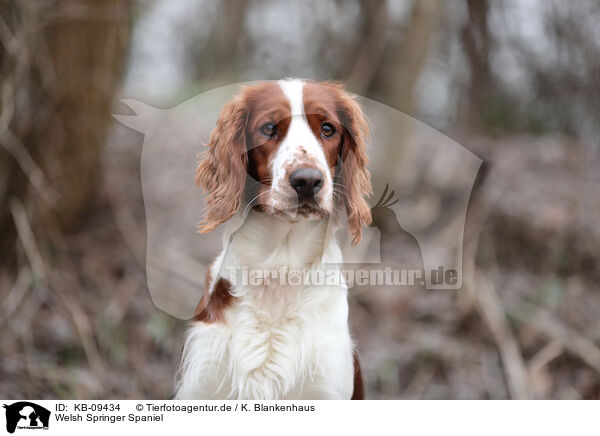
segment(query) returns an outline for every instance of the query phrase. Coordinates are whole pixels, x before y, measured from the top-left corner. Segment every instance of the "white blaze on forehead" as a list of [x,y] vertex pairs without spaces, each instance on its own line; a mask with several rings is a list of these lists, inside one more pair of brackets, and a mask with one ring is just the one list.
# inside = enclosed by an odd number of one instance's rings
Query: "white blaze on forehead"
[[278,84],[289,101],[291,108],[291,116],[300,116],[305,117],[303,101],[303,92],[304,80],[292,79],[290,80],[281,80],[277,82]]

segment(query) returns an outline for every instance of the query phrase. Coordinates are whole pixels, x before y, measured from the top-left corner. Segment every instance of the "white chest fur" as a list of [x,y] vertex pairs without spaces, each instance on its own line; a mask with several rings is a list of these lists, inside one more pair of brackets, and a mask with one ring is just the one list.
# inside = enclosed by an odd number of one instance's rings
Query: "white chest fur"
[[[347,292],[345,285],[332,286],[314,285],[282,286],[278,280],[276,283],[255,285],[243,284],[234,285],[231,292],[236,297],[232,305],[225,310],[225,322],[211,323],[196,322],[190,327],[184,350],[175,398],[233,399],[350,399],[353,388],[352,342],[349,334]],[[332,232],[327,232],[327,222],[303,221],[294,224],[253,212],[238,231],[231,238],[230,242],[213,267],[212,277],[230,278],[232,267],[241,266],[254,269],[300,268],[323,268],[322,260],[341,263],[341,253]]]

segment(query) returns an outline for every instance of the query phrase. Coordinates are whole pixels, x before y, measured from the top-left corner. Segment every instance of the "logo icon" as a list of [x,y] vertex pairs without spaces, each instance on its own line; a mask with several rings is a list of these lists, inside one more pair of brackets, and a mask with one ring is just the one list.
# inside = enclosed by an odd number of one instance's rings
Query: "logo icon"
[[51,412],[45,408],[34,403],[25,401],[21,401],[8,405],[2,405],[6,410],[6,428],[9,433],[14,433],[16,429],[48,429]]
[[[361,243],[354,247],[347,226],[340,226],[335,239],[339,240],[343,261],[339,268],[359,271],[364,265],[369,271],[367,284],[375,286],[371,277],[383,277],[383,281],[398,286],[407,283],[424,284],[425,289],[462,289],[463,264],[470,262],[463,258],[463,240],[469,201],[482,160],[469,150],[435,129],[393,108],[366,98],[357,96],[370,124],[369,170],[374,194],[370,200],[380,200],[371,208],[372,226],[363,228]],[[227,246],[230,236],[242,226],[257,196],[253,198],[225,223],[209,233],[196,233],[195,229],[207,206],[207,194],[196,188],[194,181],[199,151],[205,150],[212,131],[217,124],[220,110],[240,91],[240,86],[257,82],[232,84],[204,92],[168,109],[159,109],[132,99],[121,100],[134,115],[113,115],[122,124],[144,134],[140,168],[147,225],[146,274],[151,298],[158,308],[180,319],[191,319],[198,300],[198,289],[204,286],[203,276],[207,269],[206,253],[216,253]],[[244,185],[256,190],[263,183],[246,170]],[[401,143],[401,158],[390,157],[387,150],[399,148]],[[334,231],[337,223],[335,219],[328,221],[328,230]],[[293,274],[293,284],[303,278]],[[344,196],[340,186],[335,195]],[[388,267],[392,269],[390,277],[386,271]],[[254,271],[261,277],[263,272]]]

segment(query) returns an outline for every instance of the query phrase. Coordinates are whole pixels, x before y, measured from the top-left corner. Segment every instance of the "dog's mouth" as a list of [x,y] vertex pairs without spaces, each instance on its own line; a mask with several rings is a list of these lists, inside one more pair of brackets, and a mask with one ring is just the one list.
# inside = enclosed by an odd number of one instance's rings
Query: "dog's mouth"
[[303,198],[299,197],[291,206],[287,208],[286,214],[293,220],[300,218],[312,220],[319,220],[329,216],[329,211],[325,208],[314,198]]
[[294,193],[271,191],[269,196],[261,195],[260,200],[252,204],[253,209],[275,216],[294,221],[300,218],[313,220],[322,219],[330,215],[330,208],[323,204],[328,202],[317,196],[300,196]]
[[325,210],[314,204],[302,203],[297,208],[297,214],[304,217],[310,217],[315,216],[323,217],[327,214]]
[[298,218],[313,219],[322,219],[329,215],[329,212],[324,208],[317,204],[316,200],[312,199],[310,200],[302,200],[299,202],[295,201],[294,203],[281,208],[274,207],[271,212],[275,215],[280,216],[295,222]]

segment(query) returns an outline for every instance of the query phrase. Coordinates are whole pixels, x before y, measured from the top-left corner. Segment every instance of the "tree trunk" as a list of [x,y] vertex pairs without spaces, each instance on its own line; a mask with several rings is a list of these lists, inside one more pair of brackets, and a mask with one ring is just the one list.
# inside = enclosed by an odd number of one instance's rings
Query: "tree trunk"
[[492,40],[489,33],[488,22],[489,5],[487,0],[466,0],[468,19],[461,33],[461,40],[469,64],[470,76],[467,99],[466,120],[469,126],[482,126],[482,117],[486,112],[486,107],[490,102],[490,98],[493,91],[493,79],[488,57],[492,47]]
[[23,0],[3,2],[0,8],[0,81],[2,96],[2,113],[0,125],[0,260],[4,264],[14,257],[16,234],[10,204],[16,202],[23,204],[38,239],[43,239],[45,232],[41,223],[50,213],[64,230],[74,229],[81,223],[93,200],[99,183],[100,169],[100,153],[105,142],[112,100],[122,74],[131,27],[131,2],[119,0],[43,1]]
[[[370,29],[365,40],[365,50],[359,52],[357,63],[350,78],[352,89],[361,92],[356,88],[362,88],[365,94],[412,116],[415,112],[414,92],[428,55],[430,42],[438,23],[443,5],[439,0],[414,0],[408,21],[404,29],[404,36],[399,45],[385,38],[380,27],[385,25],[388,13],[385,4],[369,3],[372,12],[366,16],[370,18]],[[393,140],[385,145],[385,149],[380,155],[385,157],[385,162],[375,164],[381,168],[372,175],[374,186],[383,186],[394,179],[396,165],[402,157],[404,140],[408,134],[409,125],[408,121],[389,127],[394,129]],[[387,46],[382,48],[382,43]]]

